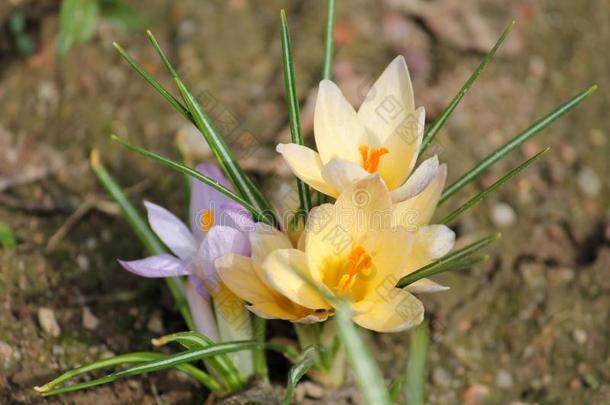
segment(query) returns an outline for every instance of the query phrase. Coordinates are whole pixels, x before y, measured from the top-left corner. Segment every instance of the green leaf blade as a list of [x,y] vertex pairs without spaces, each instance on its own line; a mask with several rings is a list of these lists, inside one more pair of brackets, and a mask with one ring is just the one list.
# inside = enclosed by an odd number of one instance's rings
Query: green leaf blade
[[323,79],[332,80],[332,69],[334,54],[334,36],[335,22],[336,4],[335,0],[327,0],[327,15],[324,45],[324,59],[322,75]]
[[296,386],[300,380],[316,363],[318,353],[320,350],[319,346],[310,346],[304,349],[300,356],[300,360],[292,366],[288,374],[288,379],[284,398],[281,405],[289,405]]
[[429,333],[427,321],[424,321],[411,332],[411,339],[408,354],[408,360],[406,366],[406,373],[404,387],[404,395],[406,402],[410,405],[423,405],[425,401],[424,393],[425,391],[425,379],[426,363],[429,344]]
[[346,349],[347,355],[353,368],[359,388],[365,399],[365,403],[380,405],[391,405],[390,395],[383,382],[382,374],[373,357],[365,343],[359,335],[355,326],[351,319],[351,310],[345,302],[336,312],[335,316],[337,323],[339,334]]
[[[288,107],[291,138],[292,143],[300,145],[304,145],[302,130],[299,102],[296,89],[294,63],[292,51],[292,47],[288,24],[285,12],[281,9],[281,38],[282,52],[284,71],[284,81]],[[297,186],[300,203],[299,213],[305,222],[308,213],[312,208],[309,186],[301,180],[297,178]]]
[[[499,239],[502,236],[498,233],[481,239],[428,265],[400,279],[396,286],[399,288],[403,288],[411,284],[420,279],[425,278],[447,271],[456,269],[455,264],[459,262],[461,268],[465,260],[469,260],[469,256],[476,251]],[[466,262],[468,265],[470,262]]]
[[535,122],[535,123],[513,138],[478,163],[477,165],[455,182],[444,190],[439,201],[439,205],[443,203],[453,195],[482,174],[491,166],[540,132],[566,113],[575,107],[583,101],[597,89],[596,84],[578,94]]
[[496,42],[490,51],[486,54],[477,67],[448,105],[444,108],[436,119],[426,132],[419,153],[421,156],[443,126],[450,116],[484,69],[494,56],[499,48],[511,32],[516,21],[512,21],[505,29]]
[[485,199],[490,194],[502,186],[507,182],[532,164],[551,148],[546,148],[510,171],[489,187],[473,197],[461,206],[449,214],[438,223],[447,224],[453,221],[460,215]]
[[[166,249],[151,229],[138,211],[128,199],[117,182],[110,174],[101,163],[99,157],[99,153],[95,148],[91,153],[90,165],[100,182],[112,198],[120,207],[124,217],[138,238],[148,251],[153,255],[165,253]],[[194,330],[195,328],[185,294],[183,281],[179,278],[175,277],[169,277],[164,279],[173,297],[175,302],[189,329]]]

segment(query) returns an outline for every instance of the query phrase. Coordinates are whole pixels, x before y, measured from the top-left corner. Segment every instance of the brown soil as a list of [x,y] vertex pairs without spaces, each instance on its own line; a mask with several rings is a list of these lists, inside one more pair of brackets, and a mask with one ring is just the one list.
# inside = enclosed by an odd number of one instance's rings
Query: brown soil
[[[458,221],[456,228],[463,243],[497,228],[500,220],[503,239],[489,249],[492,260],[469,271],[438,277],[452,290],[425,299],[433,331],[427,389],[430,404],[608,403],[610,396],[610,256],[608,111],[610,11],[605,0],[577,1],[388,0],[384,1],[338,0],[336,80],[357,103],[370,82],[399,51],[406,55],[415,82],[417,103],[426,106],[429,121],[448,102],[510,19],[518,21],[510,40],[474,86],[438,137],[435,150],[448,165],[450,181],[541,115],[595,82],[601,87],[595,95],[518,152],[493,168],[482,180],[439,210],[441,215],[547,144],[553,148],[544,159]],[[98,147],[107,166],[130,190],[133,200],[149,199],[182,213],[182,178],[174,172],[112,144],[107,137],[113,131],[149,148],[175,156],[174,136],[186,123],[119,58],[110,44],[116,39],[168,86],[172,84],[143,33],[128,33],[102,21],[92,42],[74,49],[62,63],[55,61],[53,40],[57,29],[57,1],[12,1],[0,8],[0,220],[16,231],[18,247],[0,250],[0,403],[202,403],[206,394],[176,372],[159,373],[56,398],[42,399],[31,389],[59,373],[108,354],[150,349],[150,337],[184,328],[162,283],[135,278],[120,269],[114,258],[137,258],[144,252],[124,221],[103,203],[105,197],[86,161],[91,147]],[[268,180],[269,172],[287,173],[273,151],[274,143],[286,134],[287,115],[283,95],[278,23],[280,7],[288,7],[296,59],[299,92],[304,102],[320,77],[324,10],[322,2],[244,1],[151,1],[137,5],[187,81],[213,110],[227,132],[237,123],[257,139],[242,160],[272,194],[278,180]],[[391,379],[403,367],[408,334],[376,336],[378,357]],[[38,53],[26,58],[15,50],[7,27],[9,16],[20,6],[27,12],[29,31],[38,45]],[[49,241],[72,213],[89,200],[97,203],[49,250]],[[56,338],[42,330],[38,320],[39,308],[52,308],[62,332]],[[323,393],[328,402],[361,401],[350,387],[345,391]],[[84,307],[100,320],[96,328],[82,324]],[[284,373],[273,373],[281,385]],[[310,116],[304,111],[305,127]]]

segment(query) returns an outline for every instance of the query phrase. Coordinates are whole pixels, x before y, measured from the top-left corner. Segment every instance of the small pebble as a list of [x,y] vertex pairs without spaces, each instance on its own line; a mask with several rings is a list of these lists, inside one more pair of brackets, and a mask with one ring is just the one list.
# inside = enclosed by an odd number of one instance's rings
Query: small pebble
[[13,354],[13,348],[7,343],[3,341],[0,341],[0,361],[2,364],[6,364],[10,361],[11,357]]
[[506,389],[510,389],[513,385],[513,378],[511,374],[507,371],[505,370],[499,370],[496,376],[496,385],[501,388]]
[[601,190],[602,185],[600,180],[597,174],[589,167],[585,166],[578,172],[577,177],[578,186],[580,190],[585,196],[593,198],[598,196]]
[[474,384],[465,391],[463,395],[464,403],[467,404],[472,404],[472,405],[485,403],[488,398],[490,394],[490,389],[486,385],[480,384]]
[[433,370],[432,374],[432,378],[435,384],[441,387],[447,387],[450,385],[451,381],[451,377],[449,373],[444,369],[440,367],[435,367]]
[[147,329],[151,332],[157,334],[162,334],[164,330],[164,328],[160,314],[155,312],[156,313],[153,313],[147,324]]
[[61,333],[61,329],[55,317],[55,314],[53,310],[49,308],[41,307],[38,311],[38,320],[41,327],[43,331],[49,335],[54,337],[58,337]]
[[84,255],[80,254],[76,257],[76,261],[78,266],[81,270],[86,271],[89,269],[90,265],[89,259]]
[[575,329],[573,332],[573,338],[577,344],[582,345],[587,342],[587,336],[588,338],[586,331],[585,331],[581,329]]
[[493,205],[491,209],[491,219],[495,226],[500,227],[507,227],[513,224],[516,220],[517,216],[513,208],[509,204],[502,202]]
[[94,330],[98,327],[100,322],[98,318],[92,313],[89,307],[84,307],[83,310],[82,319],[82,323],[84,328],[90,330]]

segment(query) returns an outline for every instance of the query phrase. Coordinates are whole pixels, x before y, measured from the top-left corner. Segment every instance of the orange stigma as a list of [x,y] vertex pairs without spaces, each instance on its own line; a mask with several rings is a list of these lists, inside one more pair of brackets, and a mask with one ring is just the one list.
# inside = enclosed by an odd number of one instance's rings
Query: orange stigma
[[202,210],[200,217],[200,223],[199,225],[202,231],[207,232],[208,232],[210,228],[214,225],[214,211],[211,209],[208,210],[206,210],[208,209]]
[[389,153],[389,151],[386,147],[376,148],[371,148],[370,150],[368,146],[360,145],[359,149],[362,159],[362,166],[367,172],[372,173],[377,172],[379,165],[381,156]]
[[349,265],[347,274],[343,275],[340,281],[339,286],[340,291],[343,292],[349,288],[353,283],[355,276],[372,267],[372,259],[362,246],[355,246],[350,253],[348,257],[348,265]]

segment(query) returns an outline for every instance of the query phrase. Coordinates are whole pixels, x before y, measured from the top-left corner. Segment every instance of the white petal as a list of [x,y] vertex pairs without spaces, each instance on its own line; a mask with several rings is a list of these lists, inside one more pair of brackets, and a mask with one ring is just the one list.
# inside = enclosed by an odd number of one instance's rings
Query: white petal
[[431,225],[422,227],[416,232],[411,253],[410,259],[406,268],[401,270],[401,277],[406,275],[427,265],[433,261],[442,257],[448,253],[453,248],[455,240],[455,234],[451,229],[444,225]]
[[334,187],[340,193],[356,182],[360,180],[371,176],[371,174],[366,171],[358,164],[347,161],[336,159],[332,159],[322,168],[322,176],[326,182]]
[[188,259],[196,252],[197,244],[191,232],[181,220],[173,214],[164,208],[155,204],[145,201],[144,204],[147,210],[149,223],[156,234],[163,242],[175,255],[184,260]]
[[335,84],[328,80],[322,80],[319,87],[314,116],[314,134],[317,146],[322,162],[326,163],[332,159],[337,158],[355,163],[360,163],[361,155],[358,149],[360,145],[369,145],[366,141],[367,134],[364,126],[360,121],[356,112]]
[[358,116],[370,132],[379,138],[382,142],[402,126],[415,109],[413,91],[408,69],[403,56],[397,56],[388,66],[369,91],[358,112]]
[[427,187],[437,174],[439,165],[438,157],[435,155],[421,163],[417,169],[413,173],[403,185],[391,192],[393,202],[399,202],[411,198],[420,193]]
[[325,194],[335,197],[338,193],[335,189],[324,180],[322,176],[322,162],[318,153],[310,149],[300,145],[291,143],[289,144],[278,144],[276,149],[283,157],[295,176],[315,189]]

